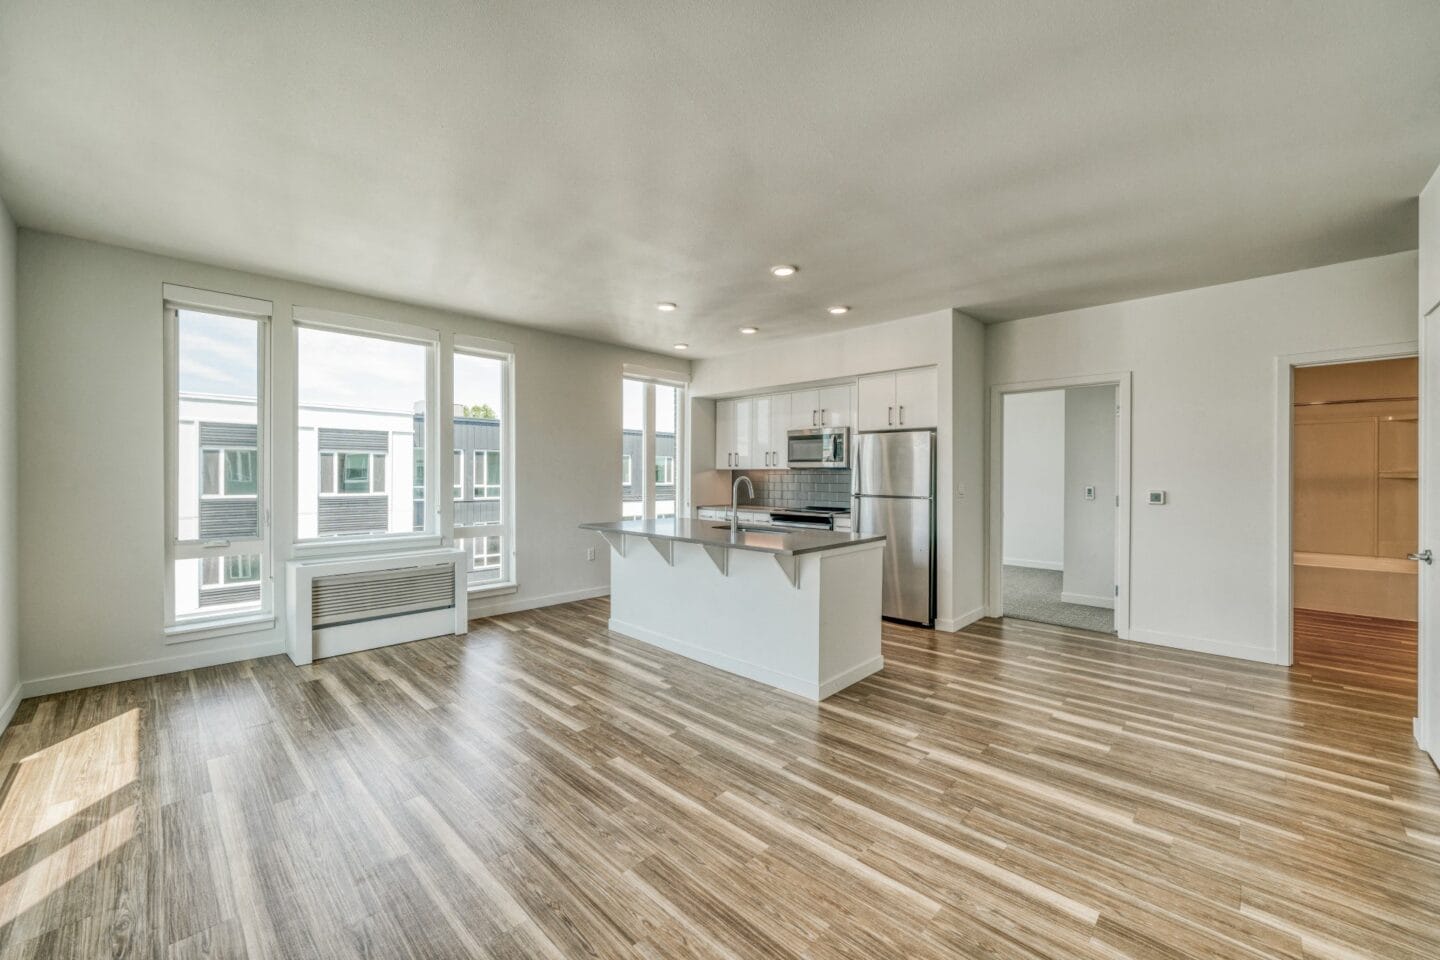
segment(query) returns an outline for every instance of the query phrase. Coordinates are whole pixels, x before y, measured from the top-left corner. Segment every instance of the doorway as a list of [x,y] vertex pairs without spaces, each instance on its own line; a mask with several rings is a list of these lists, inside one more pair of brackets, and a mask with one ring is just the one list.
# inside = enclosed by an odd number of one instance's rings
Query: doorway
[[1115,610],[1118,593],[1117,554],[1120,473],[1117,386],[1109,383],[1002,394],[1003,486],[1001,520],[1001,614],[1006,617],[1115,634]]
[[1407,356],[1292,366],[1290,417],[1291,611],[1291,661],[1314,680],[1397,699],[1405,716],[1413,716],[1417,686],[1418,600],[1419,417],[1417,357]]

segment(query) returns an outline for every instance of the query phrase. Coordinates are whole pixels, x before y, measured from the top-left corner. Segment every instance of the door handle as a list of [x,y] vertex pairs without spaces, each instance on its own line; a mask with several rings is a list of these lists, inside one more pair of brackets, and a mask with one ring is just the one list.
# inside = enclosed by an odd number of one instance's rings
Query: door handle
[[1433,563],[1433,555],[1431,550],[1427,548],[1423,551],[1419,553],[1413,553],[1407,554],[1407,559],[1414,561],[1422,561],[1428,565]]

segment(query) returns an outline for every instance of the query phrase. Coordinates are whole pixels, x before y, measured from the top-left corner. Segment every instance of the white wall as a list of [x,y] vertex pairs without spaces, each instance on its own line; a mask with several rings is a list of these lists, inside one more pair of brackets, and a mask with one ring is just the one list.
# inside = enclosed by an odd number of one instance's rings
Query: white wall
[[[789,385],[854,377],[868,373],[933,365],[937,366],[938,396],[951,402],[941,402],[937,439],[937,484],[940,492],[937,505],[937,615],[940,628],[953,630],[983,615],[983,542],[984,330],[981,324],[960,312],[948,310],[813,337],[790,339],[780,345],[762,345],[741,353],[694,362],[691,388],[696,397],[758,393]],[[696,464],[712,453],[692,447]]]
[[[27,695],[280,651],[281,631],[167,645],[163,641],[163,331],[160,290],[165,282],[273,301],[276,437],[289,438],[294,419],[291,310],[296,304],[509,341],[516,347],[517,593],[482,605],[472,603],[471,615],[603,593],[608,589],[609,552],[577,523],[614,517],[619,496],[622,364],[627,362],[685,372],[689,362],[480,319],[26,230],[19,233],[19,429],[19,498],[26,505],[19,521],[21,674]],[[288,484],[276,484],[273,533],[278,562],[286,560],[293,538],[294,508]],[[272,467],[275,476],[294,476],[294,449],[279,442]],[[590,547],[598,547],[593,563],[584,558]]]
[[1004,564],[1050,570],[1063,570],[1065,559],[1065,497],[1066,393],[1063,389],[1011,394],[1004,396],[1003,556]]
[[[1410,252],[995,325],[987,330],[987,373],[993,385],[1133,370],[1131,636],[1136,639],[1263,660],[1276,659],[1275,426],[1277,355],[1414,340],[1417,297],[1416,253]],[[1146,489],[1168,490],[1167,506],[1146,506]]]
[[[1107,385],[1069,388],[1064,392],[1064,512],[1062,601],[1100,607],[1114,607],[1116,494],[1116,387]],[[1095,487],[1093,500],[1085,497],[1086,486]]]
[[8,722],[19,702],[20,682],[18,563],[18,446],[17,379],[18,358],[17,347],[16,274],[17,229],[4,205],[0,200],[0,731]]

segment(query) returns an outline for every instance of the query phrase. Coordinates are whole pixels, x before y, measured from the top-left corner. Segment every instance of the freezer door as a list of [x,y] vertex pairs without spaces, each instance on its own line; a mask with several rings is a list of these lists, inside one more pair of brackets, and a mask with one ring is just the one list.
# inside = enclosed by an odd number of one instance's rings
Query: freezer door
[[855,529],[865,534],[884,534],[887,538],[884,550],[882,581],[882,616],[928,624],[933,621],[931,554],[931,513],[933,505],[929,499],[905,498],[883,498],[858,496],[853,500]]
[[856,438],[853,462],[855,490],[859,495],[931,497],[933,431],[924,430],[858,434]]

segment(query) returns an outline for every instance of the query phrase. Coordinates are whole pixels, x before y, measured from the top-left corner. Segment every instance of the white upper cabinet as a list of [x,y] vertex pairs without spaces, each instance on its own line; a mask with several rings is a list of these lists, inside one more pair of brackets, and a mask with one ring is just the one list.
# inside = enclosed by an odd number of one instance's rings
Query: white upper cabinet
[[789,393],[790,400],[788,418],[788,429],[800,429],[819,426],[819,417],[820,403],[818,390],[804,390]]
[[936,368],[931,367],[896,372],[895,377],[895,393],[897,426],[911,428],[933,428],[938,426],[938,389]]
[[855,389],[851,384],[828,387],[819,389],[820,427],[850,427],[854,425],[854,415],[853,410]]
[[715,441],[715,469],[729,469],[735,467],[736,448],[735,444],[736,434],[735,424],[736,408],[736,400],[717,400],[716,404]]
[[756,398],[755,408],[756,440],[758,467],[774,469],[786,467],[786,439],[790,421],[791,394],[777,394]]
[[860,377],[857,384],[858,404],[858,429],[864,431],[910,428],[933,428],[938,426],[938,390],[936,369],[931,367]]
[[735,429],[734,433],[735,467],[743,469],[749,469],[761,465],[756,450],[756,435],[755,413],[757,398],[749,397],[735,399]]

